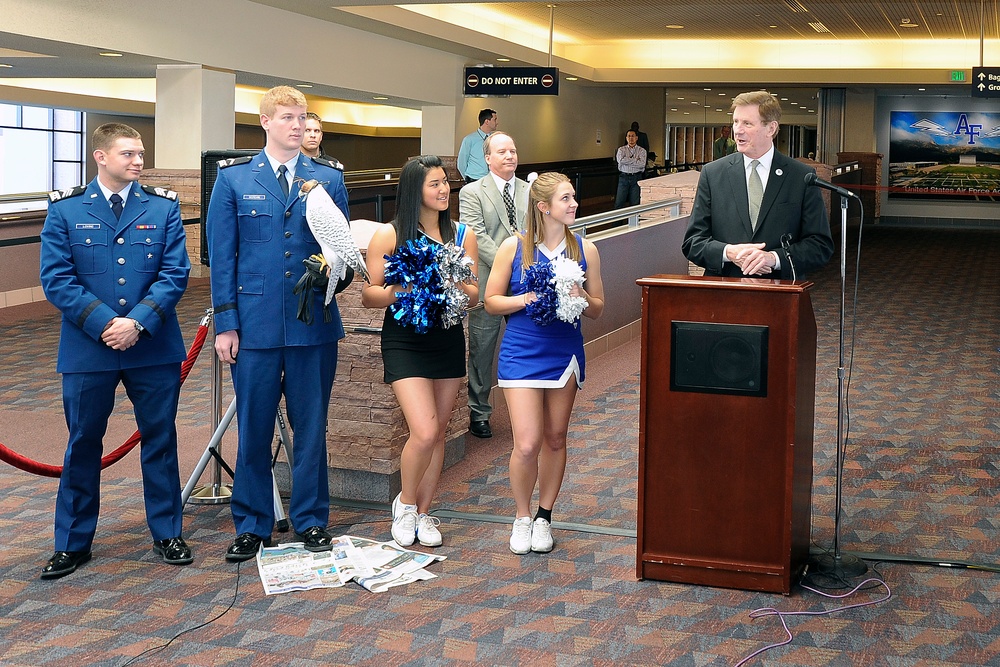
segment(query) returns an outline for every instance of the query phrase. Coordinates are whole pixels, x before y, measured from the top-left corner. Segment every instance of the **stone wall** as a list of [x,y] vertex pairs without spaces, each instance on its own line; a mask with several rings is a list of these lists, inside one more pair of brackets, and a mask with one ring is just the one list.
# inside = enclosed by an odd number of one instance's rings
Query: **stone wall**
[[[177,192],[183,220],[201,219],[201,169],[144,169],[140,181],[144,185],[166,188]],[[186,243],[192,266],[191,277],[208,277],[208,267],[201,264],[201,224],[186,224],[185,231],[187,236]]]
[[[381,327],[384,309],[367,309],[361,305],[362,280],[358,278],[336,298],[348,334],[339,344],[337,375],[331,400],[327,437],[331,496],[376,502],[389,502],[400,490],[399,470],[402,450],[408,436],[408,429],[391,387],[383,382],[383,370],[378,331]],[[468,425],[467,386],[463,381],[447,432],[445,468],[464,457],[464,440]]]

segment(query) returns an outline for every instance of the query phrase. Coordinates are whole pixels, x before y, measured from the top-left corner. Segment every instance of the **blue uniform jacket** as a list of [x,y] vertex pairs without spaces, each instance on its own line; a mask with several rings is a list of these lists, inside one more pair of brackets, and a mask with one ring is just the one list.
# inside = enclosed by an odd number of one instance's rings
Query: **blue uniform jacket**
[[[40,278],[46,298],[63,313],[57,367],[59,373],[104,371],[180,362],[187,356],[175,309],[187,286],[190,267],[178,202],[166,192],[151,194],[134,182],[127,197],[120,221],[116,219],[95,178],[87,185],[62,193],[53,193],[41,235]],[[101,334],[109,322],[118,315],[136,319],[145,329],[138,343],[128,350],[116,351],[101,342]]]
[[347,194],[342,172],[323,160],[315,160],[300,154],[289,196],[286,200],[263,151],[251,160],[221,167],[211,195],[206,224],[209,250],[215,329],[217,333],[238,330],[241,348],[262,349],[331,343],[345,336],[335,299],[329,305],[333,320],[325,323],[322,313],[325,290],[314,290],[313,312],[318,314],[309,326],[296,318],[299,297],[292,290],[305,270],[303,260],[322,251],[305,221],[305,200],[298,196],[300,182],[315,179],[324,185],[334,202],[349,220]]

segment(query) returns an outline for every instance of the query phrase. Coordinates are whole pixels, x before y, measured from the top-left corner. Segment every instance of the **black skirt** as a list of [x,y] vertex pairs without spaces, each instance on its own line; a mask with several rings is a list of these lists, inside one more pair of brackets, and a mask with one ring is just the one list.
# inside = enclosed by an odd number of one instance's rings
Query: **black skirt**
[[466,348],[464,326],[457,324],[448,329],[435,327],[421,335],[399,324],[386,309],[381,336],[381,350],[384,372],[384,382],[389,383],[405,378],[416,377],[433,379],[463,378],[466,374]]

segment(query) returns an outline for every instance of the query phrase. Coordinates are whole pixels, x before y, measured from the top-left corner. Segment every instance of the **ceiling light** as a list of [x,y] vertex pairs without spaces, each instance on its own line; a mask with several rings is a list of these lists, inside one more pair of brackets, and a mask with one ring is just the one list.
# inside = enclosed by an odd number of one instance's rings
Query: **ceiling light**
[[390,98],[383,96],[373,96],[372,100],[377,100],[381,101],[383,100],[387,100]]
[[671,108],[670,111],[675,112],[679,111],[678,110],[677,108]]
[[99,52],[99,55],[105,57],[122,57],[123,55],[122,53],[112,52]]
[[312,88],[313,86],[312,84],[302,83],[298,84],[296,84],[296,87],[303,88]]
[[704,91],[710,91],[713,89],[709,88],[703,88]]
[[685,25],[675,24],[669,24],[665,26],[668,29],[683,29]]
[[566,78],[567,81],[577,81],[578,79],[578,77],[568,76]]
[[498,57],[496,60],[499,62],[510,62],[510,58],[502,57]]
[[12,68],[13,66],[13,65],[5,63],[0,63],[0,68]]
[[774,29],[778,28],[778,26],[776,25],[769,25],[769,28]]
[[821,22],[809,22],[808,25],[813,28],[814,31],[818,33],[825,33],[830,34],[830,30]]
[[782,97],[781,96],[780,101],[788,101],[788,98],[786,97]]
[[922,92],[926,90],[926,88],[920,87],[922,88],[918,88],[918,91]]
[[717,112],[721,112],[724,110],[720,108],[716,108],[715,111]]
[[919,27],[919,24],[914,23],[913,24],[909,18],[902,18],[899,25],[900,28],[914,28]]

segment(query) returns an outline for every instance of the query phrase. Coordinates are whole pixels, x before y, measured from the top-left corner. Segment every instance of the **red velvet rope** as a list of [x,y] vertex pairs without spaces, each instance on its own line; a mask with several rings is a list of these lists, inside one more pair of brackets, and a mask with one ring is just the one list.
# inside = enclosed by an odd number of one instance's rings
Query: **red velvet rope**
[[[17,453],[0,443],[0,460],[27,472],[42,476],[58,478],[62,472],[62,467],[43,463],[30,459]],[[199,328],[189,350],[186,360],[181,365],[181,384],[185,381],[200,353],[207,336],[208,328],[207,323],[202,323]],[[101,466],[102,470],[117,462],[132,450],[142,440],[138,429],[118,448],[101,459]]]

